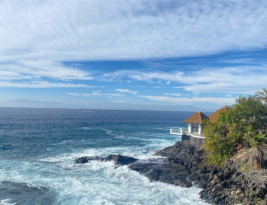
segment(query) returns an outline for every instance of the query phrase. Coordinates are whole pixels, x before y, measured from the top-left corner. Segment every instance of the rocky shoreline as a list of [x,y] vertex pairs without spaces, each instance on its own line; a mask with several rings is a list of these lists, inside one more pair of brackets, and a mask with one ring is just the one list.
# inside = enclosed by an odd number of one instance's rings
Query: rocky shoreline
[[196,186],[202,188],[200,194],[200,198],[209,203],[214,204],[243,204],[247,205],[254,204],[267,204],[267,178],[267,174],[265,170],[260,170],[252,169],[248,166],[248,162],[253,152],[245,149],[241,150],[232,158],[226,161],[225,165],[218,169],[215,167],[206,165],[206,160],[204,156],[204,150],[200,149],[186,141],[180,142],[180,141],[171,146],[156,152],[155,155],[165,157],[156,160],[152,159],[147,162],[138,161],[138,159],[119,155],[110,155],[106,158],[93,157],[83,157],[76,160],[77,163],[85,163],[91,160],[110,161],[114,161],[116,166],[126,165],[130,164],[129,168],[142,174],[149,178],[152,181],[158,181],[184,187]]

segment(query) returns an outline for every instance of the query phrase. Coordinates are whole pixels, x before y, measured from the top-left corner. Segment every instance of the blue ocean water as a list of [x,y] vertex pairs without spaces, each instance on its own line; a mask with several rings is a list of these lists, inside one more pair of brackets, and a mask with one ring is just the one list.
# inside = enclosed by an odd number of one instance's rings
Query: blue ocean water
[[113,162],[99,162],[95,161],[82,165],[74,163],[75,158],[82,156],[96,156],[105,157],[111,154],[120,154],[135,157],[144,160],[153,157],[154,151],[173,144],[180,139],[179,136],[169,134],[169,128],[185,126],[182,121],[194,113],[188,112],[133,111],[94,110],[46,109],[0,108],[0,204],[48,204],[68,205],[81,204],[111,205],[146,204],[150,205],[173,204],[206,204],[199,199],[198,193],[201,189],[195,188],[184,188],[158,182],[151,182],[145,177],[125,166],[120,167],[115,169]]

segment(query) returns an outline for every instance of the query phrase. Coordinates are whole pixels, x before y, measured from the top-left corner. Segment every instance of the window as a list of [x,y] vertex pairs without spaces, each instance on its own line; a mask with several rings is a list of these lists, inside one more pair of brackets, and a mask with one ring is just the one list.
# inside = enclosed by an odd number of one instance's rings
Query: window
[[197,125],[192,125],[192,133],[198,133],[199,126],[198,125],[196,126]]

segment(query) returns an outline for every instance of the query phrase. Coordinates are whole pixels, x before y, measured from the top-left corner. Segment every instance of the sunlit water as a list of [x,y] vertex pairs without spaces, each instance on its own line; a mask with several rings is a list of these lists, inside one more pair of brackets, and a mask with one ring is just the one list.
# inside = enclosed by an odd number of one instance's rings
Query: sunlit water
[[181,138],[169,134],[169,127],[185,126],[182,121],[193,113],[187,112],[126,111],[88,110],[30,109],[0,108],[0,204],[60,204],[64,205],[83,204],[111,205],[166,204],[206,204],[199,199],[199,189],[195,187],[191,188],[184,188],[158,182],[151,182],[145,177],[125,166],[120,167],[115,169],[113,162],[99,162],[95,161],[80,165],[75,163],[75,158],[82,156],[96,156],[105,157],[111,154],[120,154],[135,157],[144,160],[153,157],[154,151],[173,144]]

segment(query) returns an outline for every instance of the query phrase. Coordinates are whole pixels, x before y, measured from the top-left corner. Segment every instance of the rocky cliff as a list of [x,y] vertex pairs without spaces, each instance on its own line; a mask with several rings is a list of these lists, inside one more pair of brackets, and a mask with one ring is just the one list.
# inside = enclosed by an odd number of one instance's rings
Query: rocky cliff
[[264,165],[263,163],[265,147],[258,149],[240,149],[235,156],[228,160],[226,162],[220,169],[206,164],[205,154],[203,149],[200,149],[189,143],[189,141],[185,141],[183,142],[178,142],[174,145],[156,152],[156,155],[161,156],[163,158],[156,159],[152,159],[147,162],[124,156],[118,155],[111,155],[106,158],[90,157],[84,157],[76,160],[77,163],[85,163],[91,160],[110,161],[110,160],[114,161],[116,165],[125,165],[130,164],[129,168],[147,176],[152,181],[158,181],[184,187],[190,187],[194,185],[201,188],[200,197],[208,203],[225,205],[223,204],[242,204],[246,205],[255,204],[267,204],[267,172],[263,169]]
[[[214,204],[262,204],[267,205],[267,180],[267,173],[265,169],[258,169],[259,165],[255,162],[251,161],[255,156],[255,152],[253,147],[252,149],[242,149],[234,156],[231,159],[227,160],[223,167],[216,171],[211,173],[206,185],[202,191],[200,192],[201,198],[205,200]],[[260,148],[260,153],[262,150]]]
[[138,171],[152,180],[154,180],[181,186],[184,187],[189,187],[193,185],[197,186],[203,189],[200,193],[200,197],[207,202],[214,204],[267,204],[267,180],[266,182],[267,172],[263,169],[258,169],[259,165],[255,162],[250,160],[256,157],[254,149],[242,149],[232,158],[226,161],[225,165],[220,168],[206,165],[206,162],[203,149],[199,149],[185,141],[183,142],[177,142],[174,146],[168,147],[157,152],[156,155],[167,157],[159,164],[154,162],[148,163],[139,163],[137,162],[130,165],[131,169]]
[[138,162],[130,165],[130,169],[137,171],[143,174],[153,181],[159,181],[172,184],[177,185],[184,187],[190,187],[193,185],[192,182],[197,183],[201,187],[205,187],[208,179],[210,174],[214,168],[209,166],[205,165],[205,161],[203,156],[204,152],[198,149],[194,146],[185,141],[186,142],[177,142],[174,146],[168,147],[164,149],[157,152],[156,155],[167,157],[163,160],[158,161],[154,161],[147,163]]

